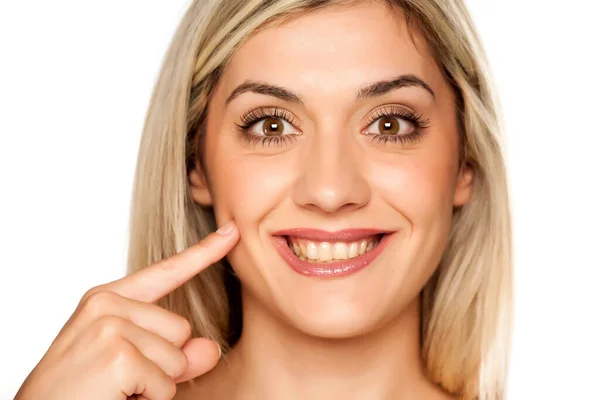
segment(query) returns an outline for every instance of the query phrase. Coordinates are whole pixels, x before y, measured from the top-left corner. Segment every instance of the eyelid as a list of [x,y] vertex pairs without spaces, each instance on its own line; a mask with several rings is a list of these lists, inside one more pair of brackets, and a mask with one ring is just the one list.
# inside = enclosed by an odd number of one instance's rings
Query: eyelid
[[365,128],[380,118],[387,116],[399,114],[405,119],[412,121],[419,122],[417,128],[422,128],[427,127],[424,125],[430,121],[428,120],[422,120],[421,118],[423,114],[419,114],[414,110],[407,106],[396,104],[386,104],[376,108],[370,112],[367,116],[365,124]]
[[235,124],[241,127],[249,128],[253,124],[262,119],[269,118],[277,118],[285,120],[299,130],[301,125],[295,115],[288,110],[277,106],[260,106],[244,113],[241,117],[242,125]]

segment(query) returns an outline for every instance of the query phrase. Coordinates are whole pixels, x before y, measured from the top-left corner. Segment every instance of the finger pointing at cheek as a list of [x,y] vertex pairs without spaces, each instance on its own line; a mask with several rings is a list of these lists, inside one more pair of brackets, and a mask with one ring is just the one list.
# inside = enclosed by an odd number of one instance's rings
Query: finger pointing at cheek
[[180,253],[159,261],[135,273],[108,284],[104,289],[112,291],[122,296],[145,302],[154,302],[171,292],[212,264],[224,257],[233,247],[239,239],[239,231],[233,222],[229,222],[203,240]]

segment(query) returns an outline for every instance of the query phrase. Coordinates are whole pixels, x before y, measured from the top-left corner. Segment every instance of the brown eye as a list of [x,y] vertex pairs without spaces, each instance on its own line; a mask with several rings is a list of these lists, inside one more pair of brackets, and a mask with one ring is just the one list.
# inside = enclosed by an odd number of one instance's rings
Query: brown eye
[[390,117],[382,117],[380,120],[379,125],[379,129],[381,134],[390,135],[395,135],[398,133],[399,129],[399,124],[396,118]]
[[410,134],[415,130],[415,126],[410,122],[403,118],[391,116],[382,116],[376,120],[366,129],[365,133],[372,135],[399,136]]
[[298,135],[299,133],[292,124],[282,117],[270,116],[265,116],[261,118],[257,118],[255,122],[250,124],[248,128],[244,128],[244,131],[249,134],[256,136],[267,137],[272,137],[292,135]]
[[282,123],[281,119],[277,118],[266,118],[262,125],[262,133],[266,136],[277,136],[281,135],[284,129],[283,123]]

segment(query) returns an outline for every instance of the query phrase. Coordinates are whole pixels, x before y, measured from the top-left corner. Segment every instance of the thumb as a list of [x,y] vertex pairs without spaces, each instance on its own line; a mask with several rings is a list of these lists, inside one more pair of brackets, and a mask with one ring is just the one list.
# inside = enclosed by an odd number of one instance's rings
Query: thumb
[[192,379],[209,371],[215,367],[220,359],[221,351],[216,342],[206,338],[191,338],[182,347],[181,349],[187,357],[188,361],[188,366],[185,372],[174,381],[176,384],[182,382]]

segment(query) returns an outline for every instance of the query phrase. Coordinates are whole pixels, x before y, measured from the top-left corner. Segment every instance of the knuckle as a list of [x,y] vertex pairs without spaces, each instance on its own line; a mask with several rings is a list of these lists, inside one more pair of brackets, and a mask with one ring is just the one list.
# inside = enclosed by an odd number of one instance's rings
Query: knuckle
[[199,252],[197,253],[201,253],[207,250],[211,247],[210,245],[211,239],[214,239],[213,235],[209,235],[202,240],[195,246],[193,247]]
[[111,360],[113,365],[118,366],[124,366],[131,367],[134,362],[136,354],[133,345],[124,340],[119,340],[121,341],[116,341],[112,349],[111,356]]
[[110,343],[121,336],[121,333],[126,323],[124,320],[118,317],[110,315],[103,315],[94,322],[93,335],[99,339]]
[[119,344],[114,346],[109,356],[108,367],[115,377],[124,381],[130,381],[134,373],[139,370],[139,358],[133,345],[123,340],[119,342]]
[[82,303],[86,302],[88,299],[96,293],[100,291],[102,291],[102,286],[96,286],[86,291],[82,297],[81,300]]
[[116,295],[112,292],[101,290],[95,290],[94,292],[86,296],[82,304],[83,312],[87,315],[94,317],[98,317],[106,313],[115,307]]
[[205,239],[205,240],[199,243],[195,249],[195,252],[196,258],[201,259],[208,259],[212,258],[212,254],[215,251],[211,251],[213,246],[211,246],[211,241]]

